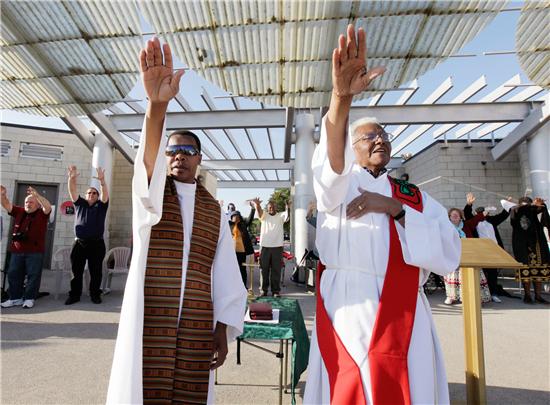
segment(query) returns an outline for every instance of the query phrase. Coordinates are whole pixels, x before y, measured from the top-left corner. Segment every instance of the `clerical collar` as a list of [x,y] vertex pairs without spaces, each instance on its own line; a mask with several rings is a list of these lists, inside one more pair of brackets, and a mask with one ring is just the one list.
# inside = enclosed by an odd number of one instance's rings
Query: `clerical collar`
[[383,174],[387,172],[387,169],[385,168],[381,169],[378,174],[377,176],[373,171],[366,167],[363,167],[363,169],[364,169],[375,178],[376,178]]

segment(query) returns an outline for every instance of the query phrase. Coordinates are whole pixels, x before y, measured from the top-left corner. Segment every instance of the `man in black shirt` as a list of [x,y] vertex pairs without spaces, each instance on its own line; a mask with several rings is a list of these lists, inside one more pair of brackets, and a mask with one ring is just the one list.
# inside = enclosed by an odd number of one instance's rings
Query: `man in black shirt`
[[77,169],[74,165],[69,167],[68,178],[68,190],[75,207],[75,240],[71,253],[71,262],[73,276],[71,282],[71,289],[65,304],[70,305],[79,301],[82,293],[82,278],[85,265],[87,260],[90,274],[90,284],[89,288],[92,303],[101,304],[100,289],[102,274],[102,263],[106,250],[103,238],[105,221],[108,205],[109,196],[104,176],[104,169],[97,167],[97,178],[100,183],[101,193],[95,187],[89,187],[83,199],[77,192]]

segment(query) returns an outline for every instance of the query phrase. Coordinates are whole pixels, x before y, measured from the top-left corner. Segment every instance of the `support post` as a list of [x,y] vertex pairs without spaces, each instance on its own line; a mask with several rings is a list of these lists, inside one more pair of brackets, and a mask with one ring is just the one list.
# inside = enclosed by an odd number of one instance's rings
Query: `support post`
[[[100,183],[97,178],[97,168],[100,167],[105,170],[105,180],[110,196],[112,193],[112,184],[113,162],[113,146],[101,131],[97,131],[94,138],[94,142],[92,160],[92,169],[90,185],[100,191]],[[108,210],[105,226],[106,231],[104,237],[107,250],[109,249],[109,220],[111,219]]]
[[465,343],[467,404],[486,405],[486,392],[483,342],[480,291],[480,268],[467,267],[460,269],[462,277],[463,310]]
[[295,247],[294,252],[297,263],[303,255],[306,249],[312,248],[308,242],[308,225],[306,219],[307,208],[309,203],[314,200],[313,185],[313,177],[311,169],[311,162],[314,150],[314,131],[315,127],[313,114],[307,113],[297,114],[295,123],[297,136],[295,148],[294,186],[294,197],[293,212]]
[[540,197],[546,200],[550,199],[550,161],[549,157],[550,153],[550,121],[549,121],[535,132],[535,133],[527,142],[527,147],[529,163],[529,170],[533,192],[533,197]]

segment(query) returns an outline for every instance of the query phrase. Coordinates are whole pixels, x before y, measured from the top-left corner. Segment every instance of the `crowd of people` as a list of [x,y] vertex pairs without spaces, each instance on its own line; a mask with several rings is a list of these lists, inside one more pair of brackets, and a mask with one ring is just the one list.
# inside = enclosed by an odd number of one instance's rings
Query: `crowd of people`
[[[550,262],[548,253],[550,244],[550,220],[547,207],[541,198],[532,199],[528,197],[522,197],[515,203],[511,197],[501,201],[502,211],[495,215],[496,208],[479,206],[474,209],[473,205],[476,199],[473,193],[467,193],[466,198],[466,204],[462,210],[458,208],[451,208],[448,212],[449,219],[461,238],[484,238],[489,239],[499,246],[504,249],[504,245],[498,227],[509,218],[512,229],[512,244],[513,254],[517,261],[528,267],[517,271],[517,279],[522,281],[524,292],[524,302],[531,304],[537,302],[543,304],[550,304],[541,295],[541,283],[550,281]],[[513,297],[498,284],[498,269],[483,269],[480,273],[480,294],[482,303],[494,302],[501,303],[501,296]],[[446,295],[445,304],[450,305],[461,302],[461,271],[457,269],[444,277],[444,282]],[[530,291],[531,283],[535,288],[535,295],[533,300]]]
[[[450,403],[446,374],[429,303],[421,288],[432,272],[444,278],[447,305],[461,301],[460,238],[488,238],[503,247],[498,227],[510,216],[514,256],[527,267],[518,273],[524,285],[524,302],[548,304],[541,294],[541,283],[550,279],[550,260],[544,228],[550,229],[548,210],[542,199],[520,198],[517,204],[504,200],[502,212],[475,205],[475,195],[468,193],[464,209],[453,208],[448,211],[428,194],[409,182],[408,176],[398,179],[388,175],[387,166],[391,158],[391,136],[375,117],[365,117],[348,124],[353,97],[367,90],[371,82],[386,71],[380,66],[367,71],[366,33],[349,25],[345,36],[341,35],[332,56],[332,94],[329,108],[322,120],[320,140],[311,159],[317,208],[308,210],[308,221],[316,230],[316,256],[320,257],[316,320],[312,336],[304,404],[335,403]],[[148,102],[140,144],[135,161],[132,194],[133,255],[125,290],[107,397],[107,404],[164,402],[213,403],[213,371],[225,362],[229,341],[242,334],[247,295],[246,256],[254,252],[249,226],[256,214],[261,223],[259,260],[262,271],[262,296],[280,297],[284,226],[290,215],[290,204],[280,213],[272,200],[263,208],[260,198],[250,200],[251,212],[245,220],[233,203],[225,210],[197,180],[196,173],[202,158],[200,137],[184,129],[165,136],[165,118],[169,103],[178,93],[183,70],[174,71],[170,47],[155,38],[148,41],[139,58],[144,88]],[[30,187],[24,208],[11,204],[2,185],[2,205],[14,219],[9,271],[9,298],[1,307],[23,306],[31,309],[38,294],[44,249],[44,236],[52,204]],[[101,190],[89,186],[83,199],[76,191],[77,168],[69,167],[68,189],[75,208],[75,241],[71,252],[72,276],[67,306],[79,302],[82,292],[82,275],[87,261],[90,272],[90,296],[93,303],[101,304],[101,263],[105,254],[103,235],[109,197],[103,169],[96,168]],[[500,302],[501,291],[495,270],[480,271],[482,302]]]

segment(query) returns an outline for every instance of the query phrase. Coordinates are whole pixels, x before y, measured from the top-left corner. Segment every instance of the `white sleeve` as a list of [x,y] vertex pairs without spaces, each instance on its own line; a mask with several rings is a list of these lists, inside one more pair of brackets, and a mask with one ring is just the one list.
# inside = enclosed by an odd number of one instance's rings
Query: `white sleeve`
[[165,183],[167,172],[167,164],[164,155],[164,151],[166,147],[167,139],[165,135],[165,126],[163,129],[158,152],[155,162],[153,173],[150,181],[148,180],[147,173],[144,162],[144,153],[146,136],[145,123],[144,121],[138,152],[134,164],[134,175],[132,183],[133,187],[133,196],[137,206],[143,208],[146,218],[139,218],[152,225],[158,223],[161,218]]
[[423,213],[405,205],[405,228],[396,221],[396,226],[402,246],[403,257],[407,264],[417,266],[427,271],[442,275],[446,275],[458,268],[461,254],[461,243],[458,233],[448,218],[445,208],[423,191]]
[[213,263],[212,290],[214,309],[214,327],[218,321],[227,325],[227,334],[228,342],[232,341],[243,332],[244,317],[246,308],[247,292],[243,284],[237,260],[233,241],[225,214],[222,211],[220,222],[220,234],[217,248]]
[[345,162],[344,169],[341,174],[335,173],[330,164],[327,151],[327,136],[325,123],[326,119],[326,114],[322,119],[320,140],[314,152],[312,160],[312,167],[315,193],[317,202],[317,210],[324,212],[330,212],[344,202],[347,192],[349,181],[349,175],[355,159],[348,134],[346,139],[345,156],[344,155]]

